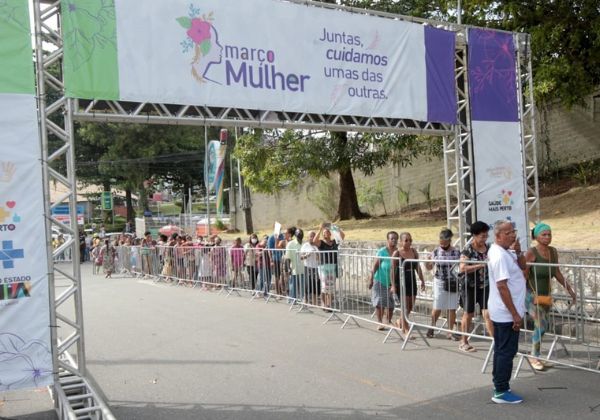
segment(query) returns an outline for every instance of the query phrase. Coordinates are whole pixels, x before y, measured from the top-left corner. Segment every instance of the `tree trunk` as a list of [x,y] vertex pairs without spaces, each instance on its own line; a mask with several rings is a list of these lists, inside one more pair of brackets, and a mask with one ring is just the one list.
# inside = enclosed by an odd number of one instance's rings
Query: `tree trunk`
[[337,165],[339,177],[340,195],[338,204],[337,217],[341,220],[348,220],[353,218],[360,219],[368,217],[368,215],[361,212],[358,203],[357,195],[349,158],[347,155],[347,148],[348,138],[346,132],[331,132],[331,140],[333,143],[333,149],[337,159]]
[[139,187],[139,192],[138,190],[139,195],[138,200],[138,206],[144,213],[148,211],[149,211],[148,191],[145,186],[142,182]]
[[245,222],[246,226],[246,233],[249,235],[254,232],[253,225],[252,212],[251,195],[250,191],[248,187],[243,188],[242,206],[244,213]]
[[129,222],[133,222],[135,215],[133,207],[132,197],[132,193],[131,189],[127,188],[125,189],[126,199],[126,215],[127,213],[126,220]]
[[368,214],[361,212],[359,207],[353,175],[351,169],[338,169],[339,178],[340,194],[337,215],[340,220],[361,219],[368,217]]
[[182,198],[182,202],[180,214],[187,214],[188,212],[189,205],[189,201],[191,198],[189,194],[190,183],[186,183],[183,185]]

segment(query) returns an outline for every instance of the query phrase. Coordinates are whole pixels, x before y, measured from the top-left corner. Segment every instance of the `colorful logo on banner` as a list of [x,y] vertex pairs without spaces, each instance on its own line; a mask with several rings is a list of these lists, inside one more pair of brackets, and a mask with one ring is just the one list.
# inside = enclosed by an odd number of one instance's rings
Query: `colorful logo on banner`
[[[191,4],[188,11],[188,16],[178,17],[177,21],[186,31],[186,37],[180,44],[184,54],[192,53],[191,72],[194,79],[200,83],[211,82],[219,84],[223,83],[209,77],[208,73],[211,67],[222,63],[223,53],[225,57],[225,86],[237,85],[258,89],[276,90],[296,92],[304,92],[308,81],[312,77],[307,74],[284,74],[276,70],[274,51],[260,48],[249,48],[241,46],[229,45],[223,46],[219,41],[219,34],[213,23],[214,19],[212,11],[207,14],[202,14],[200,9]],[[388,99],[383,96],[373,99]],[[388,65],[386,56],[384,65]],[[380,82],[384,81],[379,74]]]
[[0,247],[0,263],[4,269],[10,269],[14,268],[15,260],[22,259],[24,258],[24,249],[19,249],[14,247],[13,241],[10,240],[6,241],[2,241]]
[[23,276],[24,278],[22,281],[20,277],[12,279],[13,278],[4,278],[4,283],[0,285],[0,301],[5,300],[11,300],[23,298],[30,297],[31,287],[32,289],[30,276]]
[[16,201],[9,200],[4,203],[4,206],[0,205],[0,232],[14,231],[19,223],[21,222],[21,216],[18,215],[15,210],[16,205]]
[[513,179],[513,169],[509,166],[496,166],[498,167],[487,168],[486,171],[487,175],[490,179],[510,181]]
[[492,200],[488,202],[488,211],[492,212],[505,211],[511,211],[514,203],[512,197],[512,191],[508,190],[503,190],[498,195],[496,200]]
[[214,20],[212,11],[207,14],[200,15],[200,10],[190,3],[188,15],[176,19],[179,23],[186,31],[187,36],[180,44],[185,55],[193,51],[193,58],[191,64],[191,74],[199,83],[203,83],[207,81],[215,82],[207,77],[207,73],[212,65],[221,63],[223,48],[219,41],[218,33],[212,22]]

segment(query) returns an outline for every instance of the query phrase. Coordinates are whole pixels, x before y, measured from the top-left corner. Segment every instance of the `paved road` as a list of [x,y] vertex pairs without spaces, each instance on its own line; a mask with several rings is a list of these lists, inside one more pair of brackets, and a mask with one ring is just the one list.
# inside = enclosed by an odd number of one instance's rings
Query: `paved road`
[[[322,324],[325,313],[295,313],[282,303],[250,302],[249,297],[225,296],[219,293],[153,283],[147,280],[118,277],[108,280],[90,274],[90,266],[84,266],[84,300],[86,343],[89,370],[102,388],[115,415],[121,419],[293,419],[440,418],[482,419],[491,418],[600,418],[600,377],[593,374],[558,368],[536,375],[525,371],[511,386],[527,400],[520,406],[500,406],[490,403],[491,375],[479,373],[485,353],[483,342],[478,353],[467,355],[457,352],[455,344],[443,339],[432,340],[433,349],[414,344],[402,353],[398,342],[381,343],[383,336],[371,326],[341,328],[339,323]],[[14,416],[26,413],[13,411],[16,404],[8,402],[0,409],[0,416]],[[16,418],[43,419],[42,415]]]

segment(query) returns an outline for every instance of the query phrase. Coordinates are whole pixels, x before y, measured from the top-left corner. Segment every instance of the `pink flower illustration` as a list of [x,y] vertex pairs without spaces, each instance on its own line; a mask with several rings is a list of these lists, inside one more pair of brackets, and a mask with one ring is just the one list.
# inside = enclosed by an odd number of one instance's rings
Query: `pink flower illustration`
[[210,31],[211,25],[209,22],[202,20],[198,18],[191,19],[191,26],[189,30],[188,28],[187,34],[194,42],[196,44],[200,44],[206,40],[210,40],[211,36],[211,32]]

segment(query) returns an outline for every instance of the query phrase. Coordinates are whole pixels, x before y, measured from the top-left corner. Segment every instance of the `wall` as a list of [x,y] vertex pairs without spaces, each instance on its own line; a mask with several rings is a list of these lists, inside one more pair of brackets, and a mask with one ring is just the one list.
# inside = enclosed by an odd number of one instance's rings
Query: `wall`
[[[401,207],[398,196],[398,187],[409,191],[409,204],[425,203],[425,196],[419,190],[431,182],[431,191],[433,199],[440,199],[445,198],[443,161],[437,158],[432,160],[424,159],[416,159],[410,167],[400,167],[392,165],[376,170],[372,176],[367,177],[358,171],[354,171],[354,178],[358,190],[363,185],[376,185],[379,181],[383,184],[385,206],[388,214],[398,212]],[[314,225],[331,218],[325,215],[310,198],[319,194],[319,184],[312,179],[305,182],[295,190],[282,190],[274,195],[252,193],[252,214],[255,230],[264,230],[271,227],[274,221],[278,221],[285,226],[291,225],[304,226]],[[238,229],[243,230],[244,223],[242,211],[238,211],[235,216]],[[378,206],[371,214],[384,214],[383,206]],[[337,204],[337,194],[331,197],[332,203]],[[337,184],[337,176],[333,175],[330,180]]]
[[[545,122],[541,113],[537,111],[536,126],[538,134],[538,167],[543,168],[552,167],[559,168],[586,160],[593,160],[600,159],[600,98],[594,98],[590,96],[584,106],[577,106],[569,110],[557,104],[550,106]],[[548,129],[549,141],[544,141],[544,136],[541,128],[545,123]]]

